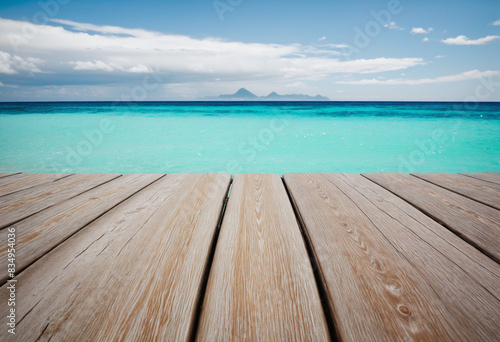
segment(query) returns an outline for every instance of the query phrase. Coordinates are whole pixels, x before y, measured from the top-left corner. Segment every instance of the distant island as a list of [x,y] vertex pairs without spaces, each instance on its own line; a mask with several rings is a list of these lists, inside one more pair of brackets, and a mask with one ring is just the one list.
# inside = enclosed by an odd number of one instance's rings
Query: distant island
[[294,94],[280,95],[273,91],[269,95],[265,96],[258,96],[244,88],[240,88],[236,93],[223,95],[218,96],[215,100],[243,101],[330,101],[330,99],[326,97],[320,95],[312,96],[301,94]]

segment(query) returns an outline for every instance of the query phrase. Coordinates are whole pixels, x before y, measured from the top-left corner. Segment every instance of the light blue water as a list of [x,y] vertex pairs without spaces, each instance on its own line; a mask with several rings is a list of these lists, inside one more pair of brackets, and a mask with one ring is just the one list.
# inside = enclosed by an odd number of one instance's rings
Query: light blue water
[[0,103],[0,172],[109,172],[124,173],[143,172],[164,173],[193,172],[227,172],[231,173],[262,172],[278,173],[295,172],[370,172],[391,171],[414,172],[472,172],[487,171],[500,172],[500,103],[462,104],[456,103],[209,103],[184,103]]

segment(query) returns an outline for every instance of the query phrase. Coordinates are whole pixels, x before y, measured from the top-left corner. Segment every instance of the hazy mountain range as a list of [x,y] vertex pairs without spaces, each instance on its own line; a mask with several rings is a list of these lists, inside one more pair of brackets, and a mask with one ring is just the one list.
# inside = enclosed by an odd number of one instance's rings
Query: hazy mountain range
[[258,96],[244,88],[240,88],[236,93],[223,95],[218,96],[215,100],[243,101],[330,101],[330,99],[326,97],[320,95],[312,96],[300,94],[292,94],[280,95],[273,91],[269,95],[265,96]]

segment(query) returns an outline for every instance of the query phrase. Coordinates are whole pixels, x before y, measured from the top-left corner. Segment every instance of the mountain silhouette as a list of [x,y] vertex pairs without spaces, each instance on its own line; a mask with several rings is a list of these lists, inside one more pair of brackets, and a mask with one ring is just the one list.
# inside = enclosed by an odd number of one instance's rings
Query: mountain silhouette
[[220,95],[217,99],[231,100],[236,101],[274,101],[330,101],[330,99],[326,97],[320,95],[312,96],[301,94],[294,94],[280,95],[274,91],[266,96],[258,96],[244,88],[240,88],[236,93],[232,94],[228,94]]

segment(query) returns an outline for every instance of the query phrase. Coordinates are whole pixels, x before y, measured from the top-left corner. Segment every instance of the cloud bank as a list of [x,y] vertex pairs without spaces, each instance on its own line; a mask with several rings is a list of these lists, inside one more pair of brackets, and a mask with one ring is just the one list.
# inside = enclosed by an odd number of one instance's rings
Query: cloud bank
[[343,60],[341,50],[347,46],[340,44],[322,44],[318,43],[308,46],[297,44],[268,44],[227,41],[215,38],[206,38],[200,39],[182,35],[167,34],[140,29],[134,29],[112,26],[102,26],[52,18],[51,25],[36,25],[25,22],[0,18],[0,74],[11,75],[22,73],[31,74],[45,74],[39,78],[41,83],[50,84],[58,77],[63,85],[65,79],[83,83],[85,79],[94,82],[101,76],[100,83],[115,82],[120,79],[135,79],[137,74],[160,73],[168,75],[177,82],[190,82],[212,79],[231,80],[242,79],[291,79],[314,80],[323,79],[332,74],[363,74],[406,69],[417,65],[426,64],[422,58],[390,58],[384,57],[369,59]]

